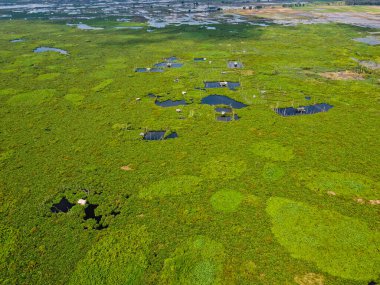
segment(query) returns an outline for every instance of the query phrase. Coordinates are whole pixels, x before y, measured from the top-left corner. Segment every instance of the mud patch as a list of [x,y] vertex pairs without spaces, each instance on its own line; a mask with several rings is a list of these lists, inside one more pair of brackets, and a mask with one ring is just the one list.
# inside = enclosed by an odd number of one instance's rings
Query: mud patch
[[341,71],[339,72],[330,72],[320,73],[320,76],[332,80],[363,80],[365,79],[363,75],[352,71]]

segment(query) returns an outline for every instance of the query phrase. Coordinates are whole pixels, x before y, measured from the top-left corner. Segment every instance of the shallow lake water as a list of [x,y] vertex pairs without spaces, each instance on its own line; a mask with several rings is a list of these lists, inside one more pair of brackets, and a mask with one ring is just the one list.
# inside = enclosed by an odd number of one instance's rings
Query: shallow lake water
[[206,88],[222,88],[226,87],[230,89],[230,90],[234,90],[241,85],[240,84],[239,82],[228,82],[220,81],[216,81],[214,82],[204,82],[205,89]]
[[332,108],[333,108],[333,106],[326,103],[320,103],[318,104],[306,106],[301,106],[297,108],[292,107],[282,108],[278,108],[274,109],[275,112],[282,116],[290,116],[305,115],[318,113],[322,112],[326,112]]
[[174,100],[158,101],[156,99],[155,103],[157,106],[166,107],[170,107],[182,105],[187,105],[187,104],[185,100],[178,100],[172,101]]
[[214,105],[221,105],[230,106],[231,108],[240,109],[246,107],[247,105],[241,102],[235,100],[227,96],[221,95],[210,95],[201,99],[201,104]]

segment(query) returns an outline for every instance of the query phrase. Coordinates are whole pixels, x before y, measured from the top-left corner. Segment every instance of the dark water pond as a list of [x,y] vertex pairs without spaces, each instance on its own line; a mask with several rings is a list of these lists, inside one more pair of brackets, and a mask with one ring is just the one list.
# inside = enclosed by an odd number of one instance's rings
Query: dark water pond
[[194,61],[197,62],[203,62],[207,60],[206,58],[194,58]]
[[142,73],[153,72],[161,72],[165,71],[161,68],[136,68],[135,71],[136,72]]
[[165,62],[160,62],[162,63],[158,63],[153,66],[158,67],[174,68],[178,68],[183,66],[183,64],[181,63]]
[[35,53],[50,52],[50,51],[54,52],[57,52],[61,54],[67,55],[68,53],[68,52],[62,49],[57,48],[45,47],[39,47],[34,50]]
[[97,204],[88,204],[88,205],[85,209],[85,215],[84,220],[93,219],[94,219],[99,223],[102,217],[101,215],[97,216],[96,217],[95,210],[98,206]]
[[243,103],[237,101],[229,97],[221,95],[210,95],[201,99],[201,104],[214,105],[224,105],[232,107],[230,108],[240,109],[246,107],[247,105]]
[[51,208],[50,209],[52,213],[57,213],[62,212],[67,213],[75,204],[70,203],[66,198],[67,197],[63,197],[60,201],[59,203],[53,204]]
[[173,132],[170,134],[165,138],[165,135],[166,131],[148,131],[150,132],[146,132],[143,138],[145,140],[161,140],[168,139],[177,138],[178,136],[176,132]]
[[313,114],[322,112],[326,112],[332,108],[333,108],[333,106],[325,103],[321,103],[317,104],[308,106],[301,106],[297,108],[290,107],[286,108],[278,108],[273,110],[280,115],[285,116],[293,116],[302,115]]
[[215,111],[218,113],[232,113],[232,108],[223,107],[219,107],[214,109],[216,110]]
[[217,116],[217,121],[228,122],[232,121],[239,120],[239,118],[237,114],[233,115],[235,116],[227,116],[223,115],[221,116]]
[[228,68],[243,68],[243,64],[241,62],[235,61],[229,61],[228,64]]
[[305,96],[306,101],[307,100],[311,100],[311,97],[309,96]]
[[170,100],[163,101],[161,102],[156,100],[155,103],[157,105],[163,107],[170,107],[182,105],[187,105],[186,101],[184,100],[178,100],[174,101]]
[[232,90],[233,90],[240,86],[240,84],[239,82],[235,82],[219,81],[216,81],[212,82],[204,82],[205,88],[220,88],[227,87]]

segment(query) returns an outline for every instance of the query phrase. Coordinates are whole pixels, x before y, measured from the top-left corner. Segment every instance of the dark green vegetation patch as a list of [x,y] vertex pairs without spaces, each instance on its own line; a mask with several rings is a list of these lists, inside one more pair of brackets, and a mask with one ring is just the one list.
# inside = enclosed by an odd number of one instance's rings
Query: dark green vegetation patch
[[268,214],[271,216],[273,225],[272,230],[280,244],[284,246],[290,252],[293,257],[313,262],[322,270],[332,275],[355,280],[368,280],[377,278],[380,272],[380,256],[377,248],[380,243],[380,233],[370,229],[366,223],[359,220],[342,215],[337,212],[328,210],[321,210],[300,202],[293,201],[288,199],[274,197],[269,199],[267,209]]

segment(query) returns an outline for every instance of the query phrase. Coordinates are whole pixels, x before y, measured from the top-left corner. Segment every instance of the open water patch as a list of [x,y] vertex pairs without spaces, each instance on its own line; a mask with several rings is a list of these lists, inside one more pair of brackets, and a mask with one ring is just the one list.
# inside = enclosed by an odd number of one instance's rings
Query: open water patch
[[318,103],[318,104],[307,106],[301,106],[296,108],[292,107],[282,108],[275,108],[274,111],[278,114],[282,116],[292,116],[303,115],[314,114],[322,112],[326,112],[332,108],[333,108],[333,106],[326,103]]
[[243,68],[243,64],[241,62],[237,61],[229,61],[227,65],[229,69],[230,68]]
[[[221,95],[210,95],[201,99],[201,104],[212,105],[221,105],[228,106],[232,108],[239,109],[246,107],[247,107],[247,105],[241,102],[235,100],[227,96]],[[221,112],[223,111],[222,109]]]
[[222,113],[223,114],[228,113],[232,113],[233,109],[232,108],[224,107],[217,107],[216,109],[215,107],[215,111],[218,113]]
[[14,39],[9,41],[12,43],[16,43],[23,42],[26,40],[22,39]]
[[177,138],[178,136],[179,135],[175,132],[171,132],[170,134],[165,137],[166,131],[161,131],[161,130],[159,131],[149,131],[145,133],[144,132],[143,140],[155,141],[158,140],[163,140]]
[[168,61],[170,62],[163,62],[155,64],[154,66],[160,68],[179,68],[183,66],[183,64],[182,63],[178,63],[172,62]]
[[165,71],[161,68],[137,68],[136,67],[135,72],[142,73],[149,73],[161,72]]
[[157,106],[166,107],[171,107],[183,105],[187,105],[187,102],[184,100],[173,100],[175,101],[171,100],[161,101],[156,100],[155,103]]
[[67,213],[75,204],[70,203],[68,199],[65,197],[63,197],[60,201],[59,203],[53,204],[51,208],[50,209],[52,213],[57,213],[62,212]]
[[57,52],[61,54],[68,55],[68,52],[65,50],[57,48],[47,47],[39,47],[35,49],[34,50],[35,53],[52,52]]
[[375,37],[367,36],[369,37],[362,38],[358,38],[352,39],[355,41],[367,44],[373,46],[380,45],[380,39],[379,39]]
[[204,87],[207,88],[229,88],[230,90],[234,90],[239,87],[240,87],[240,83],[238,82],[220,81],[205,81],[204,83]]
[[208,59],[204,57],[202,58],[194,58],[194,62],[204,62]]

